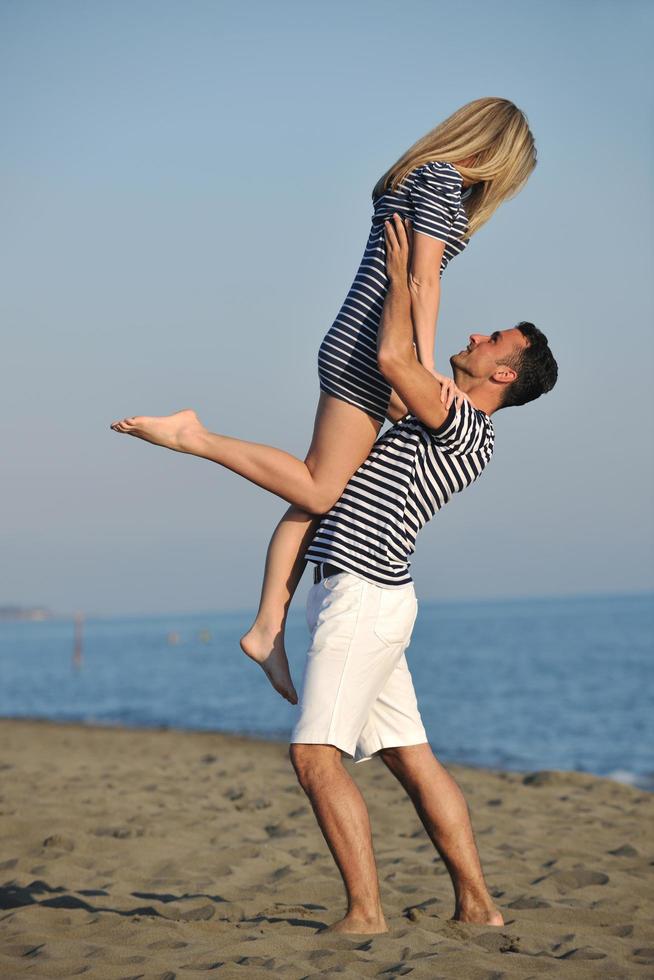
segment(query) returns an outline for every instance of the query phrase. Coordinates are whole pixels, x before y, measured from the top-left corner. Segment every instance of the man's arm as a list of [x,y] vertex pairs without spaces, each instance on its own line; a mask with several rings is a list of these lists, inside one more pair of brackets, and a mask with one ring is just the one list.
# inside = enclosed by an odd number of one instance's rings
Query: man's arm
[[394,423],[398,421],[408,413],[408,409],[407,407],[394,390],[392,390],[386,414],[386,418],[390,421]]
[[417,233],[411,242],[411,261],[408,276],[409,291],[411,296],[413,329],[419,362],[428,370],[434,372],[434,351],[436,327],[440,301],[440,270],[446,242],[431,237],[425,234]]
[[443,398],[444,390],[440,382],[416,359],[413,344],[413,327],[411,315],[411,299],[408,283],[408,273],[410,253],[409,239],[400,216],[394,215],[393,220],[386,222],[386,257],[389,282],[378,334],[378,364],[381,372],[410,412],[431,428],[438,428],[444,423],[449,413],[452,397]]

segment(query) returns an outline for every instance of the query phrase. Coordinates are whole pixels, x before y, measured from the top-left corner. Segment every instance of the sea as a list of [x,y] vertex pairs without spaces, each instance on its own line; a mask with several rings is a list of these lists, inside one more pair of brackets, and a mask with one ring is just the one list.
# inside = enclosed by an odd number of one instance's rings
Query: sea
[[[407,655],[424,724],[434,752],[444,762],[526,772],[557,769],[595,773],[654,792],[654,595],[622,596],[421,603],[417,622]],[[82,624],[81,653],[75,656],[75,628],[71,619],[0,622],[0,716],[106,725],[242,733],[275,740],[288,737],[298,711],[273,691],[262,670],[242,654],[237,641],[251,621],[251,612],[209,613],[117,618],[89,618]],[[302,610],[291,612],[286,636],[291,670],[298,690],[309,636]]]

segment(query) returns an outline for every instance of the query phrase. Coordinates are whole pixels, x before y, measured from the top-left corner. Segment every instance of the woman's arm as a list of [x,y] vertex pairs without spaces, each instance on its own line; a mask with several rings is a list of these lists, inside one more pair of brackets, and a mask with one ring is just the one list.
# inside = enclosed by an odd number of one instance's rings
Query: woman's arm
[[434,372],[434,352],[436,327],[440,298],[440,266],[446,243],[416,231],[413,237],[409,285],[414,335],[419,361],[429,371]]

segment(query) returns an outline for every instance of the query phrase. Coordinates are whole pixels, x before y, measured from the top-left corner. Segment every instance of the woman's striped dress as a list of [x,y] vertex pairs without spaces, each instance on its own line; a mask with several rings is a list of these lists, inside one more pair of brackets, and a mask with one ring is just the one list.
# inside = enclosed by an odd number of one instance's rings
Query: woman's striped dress
[[357,406],[380,422],[384,421],[390,395],[390,387],[379,371],[377,364],[377,336],[387,285],[384,222],[393,212],[412,219],[414,232],[419,232],[446,243],[440,270],[440,275],[451,259],[466,248],[467,217],[462,201],[462,177],[451,163],[431,162],[413,170],[394,191],[387,191],[375,200],[371,231],[362,261],[352,286],[333,324],[324,338],[319,351],[318,365],[321,390],[337,398]]

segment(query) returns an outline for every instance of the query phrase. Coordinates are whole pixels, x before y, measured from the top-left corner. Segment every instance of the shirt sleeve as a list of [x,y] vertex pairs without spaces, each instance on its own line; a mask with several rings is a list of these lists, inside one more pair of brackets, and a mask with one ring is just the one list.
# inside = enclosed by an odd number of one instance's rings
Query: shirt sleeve
[[485,413],[475,408],[468,401],[463,401],[458,409],[452,404],[447,417],[440,427],[429,429],[430,436],[434,444],[442,451],[458,455],[464,455],[492,449],[493,437],[493,429],[491,420]]
[[428,163],[418,168],[413,172],[409,193],[413,209],[413,230],[447,243],[451,236],[451,231],[460,203],[460,187],[452,179],[451,172],[447,166],[437,163]]

